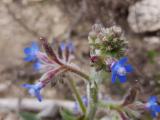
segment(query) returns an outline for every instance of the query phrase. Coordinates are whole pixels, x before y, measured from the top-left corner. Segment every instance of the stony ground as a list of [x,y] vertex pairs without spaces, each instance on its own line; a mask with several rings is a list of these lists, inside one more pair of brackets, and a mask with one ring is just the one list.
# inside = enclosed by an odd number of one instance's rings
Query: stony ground
[[[62,10],[55,4],[49,0],[46,3],[42,0],[1,0],[0,3],[0,43],[0,80],[0,98],[21,98],[22,96],[29,97],[19,86],[21,83],[26,82],[30,80],[35,79],[40,75],[33,71],[31,65],[24,63],[23,58],[24,57],[23,52],[24,47],[28,45],[33,40],[37,41],[39,36],[44,36],[48,38],[52,42],[54,38],[60,35],[67,36],[63,34],[69,29],[73,18],[68,18],[67,15],[63,15],[64,11]],[[144,88],[148,88],[149,84],[154,85],[144,92],[147,93],[154,87],[156,93],[159,94],[160,90],[154,86],[160,86],[160,73],[156,71],[160,71],[160,57],[158,52],[156,52],[160,50],[160,40],[159,33],[160,27],[159,12],[159,8],[160,4],[159,0],[143,0],[127,8],[129,12],[125,22],[127,22],[125,29],[124,27],[125,34],[128,40],[131,47],[130,58],[132,59],[132,63],[137,66],[138,70],[143,72],[143,77],[139,77],[142,81],[147,80],[154,80],[148,84],[144,84],[147,82],[143,82],[144,87]],[[83,65],[84,69],[88,69],[86,65],[90,63],[83,59],[88,57],[88,49],[87,38],[86,33],[83,38],[78,37],[74,37],[73,43],[75,44],[77,51],[77,57],[79,65]],[[0,120],[18,120],[19,118],[16,112],[19,110],[13,111],[0,109]],[[63,94],[58,94],[54,88],[49,88],[44,91],[45,98],[64,98]],[[148,60],[148,55],[153,58],[156,63],[152,65]],[[63,90],[63,86],[60,86],[55,89]],[[151,51],[151,54],[150,54],[146,51]],[[56,44],[62,40],[58,40]],[[135,76],[139,76],[138,72]],[[123,28],[125,23],[122,23]],[[154,82],[155,78],[158,81]],[[134,12],[136,8],[137,12]],[[155,53],[158,56],[154,56]],[[91,28],[87,28],[87,30]],[[149,12],[146,11],[149,10]],[[65,89],[68,90],[68,88]]]

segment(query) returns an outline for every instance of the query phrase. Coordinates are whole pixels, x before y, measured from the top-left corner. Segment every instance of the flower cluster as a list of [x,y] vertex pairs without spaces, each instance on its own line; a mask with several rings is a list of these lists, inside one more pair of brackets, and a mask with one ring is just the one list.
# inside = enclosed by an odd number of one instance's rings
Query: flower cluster
[[74,50],[74,45],[73,47],[72,42],[68,42],[66,45],[63,41],[58,48],[58,56],[55,54],[51,47],[48,43],[45,38],[40,38],[40,39],[45,50],[45,52],[41,52],[40,49],[40,48],[37,43],[33,42],[30,47],[25,48],[24,51],[25,55],[26,55],[24,59],[27,62],[34,62],[34,65],[33,65],[35,69],[40,71],[44,73],[37,83],[33,84],[23,84],[22,87],[26,88],[32,96],[36,96],[39,101],[42,101],[42,97],[40,94],[41,89],[47,85],[53,77],[54,77],[58,74],[63,73],[61,72],[67,71],[65,65],[71,65],[71,62],[74,58],[73,54]]
[[[119,27],[113,26],[109,28],[105,28],[101,25],[97,24],[95,24],[92,28],[91,32],[89,33],[89,37],[88,37],[91,50],[90,51],[90,59],[92,64],[91,64],[96,70],[97,71],[106,71],[111,72],[111,82],[114,83],[117,81],[115,80],[119,80],[120,83],[124,83],[127,81],[127,77],[128,73],[132,73],[134,70],[133,66],[129,64],[127,64],[128,58],[126,57],[121,57],[124,56],[127,50],[127,41],[123,38],[122,31]],[[128,112],[130,108],[129,105],[133,105],[135,108],[135,106],[139,108],[139,107],[144,106],[141,108],[146,108],[150,110],[153,117],[156,117],[160,111],[160,105],[158,105],[157,100],[158,99],[154,96],[151,97],[147,103],[139,105],[138,106],[136,102],[135,104],[136,97],[138,93],[139,89],[139,87],[135,86],[134,85],[129,94],[125,99],[123,104],[121,105],[127,107],[128,109],[127,113]],[[123,114],[123,112],[120,112],[119,110],[119,112],[122,117],[123,118],[127,119],[127,114]],[[133,111],[132,108],[131,111]]]
[[109,28],[105,28],[101,25],[100,24],[96,24],[92,27],[92,31],[89,34],[89,41],[91,48],[91,61],[93,65],[97,70],[101,70],[102,69],[106,71],[106,67],[110,69],[108,70],[112,72],[112,83],[115,83],[117,77],[119,79],[121,83],[122,83],[126,82],[127,78],[126,75],[129,73],[133,72],[133,68],[132,65],[128,64],[126,64],[127,60],[127,57],[124,57],[119,60],[117,60],[117,58],[119,59],[119,56],[124,56],[125,52],[127,48],[127,42],[124,38],[123,40],[122,31],[120,27],[118,27],[114,26]]
[[90,46],[91,48],[91,53],[99,56],[100,55],[106,57],[106,56],[110,56],[119,57],[124,55],[127,48],[127,43],[128,43],[124,38],[122,34],[122,31],[120,27],[114,26],[113,26],[109,28],[105,28],[100,24],[95,24],[92,28],[91,32],[89,34],[89,38],[88,36]]
[[[157,97],[153,96],[149,98],[148,102],[142,102],[137,100],[137,96],[140,91],[139,84],[133,85],[129,91],[122,101],[115,101],[112,99],[106,100],[105,103],[102,96],[100,97],[101,93],[99,90],[100,83],[101,84],[104,76],[105,80],[107,75],[108,77],[108,72],[111,76],[111,83],[116,83],[117,79],[121,83],[125,83],[127,80],[127,75],[133,72],[134,70],[133,66],[128,63],[128,59],[125,54],[127,49],[127,41],[123,38],[122,31],[119,27],[114,26],[109,28],[105,28],[102,26],[97,24],[93,26],[88,38],[90,46],[90,59],[92,68],[92,72],[88,75],[87,73],[81,71],[81,69],[73,63],[74,55],[74,47],[71,42],[61,42],[58,48],[57,53],[53,50],[51,46],[45,38],[40,38],[40,41],[43,47],[44,51],[43,53],[38,44],[34,42],[28,47],[24,49],[25,56],[24,60],[27,62],[32,62],[35,69],[43,73],[39,80],[34,84],[23,84],[22,87],[28,89],[29,93],[33,96],[37,97],[38,101],[42,101],[41,91],[46,85],[52,81],[52,78],[56,76],[65,72],[71,72],[76,74],[80,76],[85,80],[86,80],[87,88],[86,96],[81,97],[81,96],[75,85],[74,80],[70,79],[68,82],[72,90],[75,95],[77,101],[75,102],[74,109],[75,113],[84,113],[80,118],[89,120],[93,120],[97,114],[96,113],[98,108],[104,108],[111,111],[116,111],[117,116],[115,115],[117,119],[128,120],[133,117],[134,118],[139,118],[141,110],[146,110],[146,109],[150,111],[153,117],[157,117],[160,110],[160,106]],[[74,116],[69,116],[70,119]]]
[[[106,66],[108,66],[109,65],[105,63],[109,61],[105,61],[108,60],[111,58],[120,58],[120,57],[125,55],[127,48],[127,43],[128,43],[126,39],[124,39],[121,28],[116,26],[113,26],[109,28],[106,28],[99,24],[95,24],[92,28],[91,32],[89,34],[89,38],[88,36],[90,47],[90,54],[92,59],[95,58],[99,60],[92,62],[93,66],[97,68],[97,70],[106,70]],[[112,64],[112,62],[108,64]]]

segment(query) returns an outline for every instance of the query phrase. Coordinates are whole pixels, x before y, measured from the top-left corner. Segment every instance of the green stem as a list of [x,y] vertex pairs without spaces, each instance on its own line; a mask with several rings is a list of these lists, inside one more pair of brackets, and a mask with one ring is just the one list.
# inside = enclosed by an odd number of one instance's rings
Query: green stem
[[88,118],[89,116],[89,120],[94,120],[95,115],[96,113],[98,101],[98,88],[96,84],[97,83],[92,83],[95,84],[93,88],[90,84],[90,99],[91,97],[90,104],[90,108]]
[[105,109],[116,110],[118,110],[123,109],[123,108],[120,103],[114,103],[110,102],[98,101],[98,106]]
[[80,70],[76,68],[71,66],[65,65],[65,66],[69,71],[77,74],[85,79],[85,80],[90,81],[90,79],[89,75],[88,75]]
[[70,78],[69,83],[73,93],[74,93],[77,100],[81,109],[84,114],[86,113],[86,109],[85,105],[84,105],[80,95],[77,89],[76,90],[76,86],[75,83],[71,77]]

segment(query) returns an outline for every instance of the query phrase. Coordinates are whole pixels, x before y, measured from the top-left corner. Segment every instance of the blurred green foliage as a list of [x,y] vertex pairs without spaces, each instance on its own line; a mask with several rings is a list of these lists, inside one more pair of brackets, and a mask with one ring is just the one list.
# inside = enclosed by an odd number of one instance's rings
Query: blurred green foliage
[[148,57],[150,62],[153,63],[155,63],[154,59],[157,55],[158,57],[158,52],[155,50],[151,50],[147,51],[147,57]]
[[20,117],[24,120],[40,120],[35,116],[37,115],[29,112],[20,112],[19,115],[20,113]]

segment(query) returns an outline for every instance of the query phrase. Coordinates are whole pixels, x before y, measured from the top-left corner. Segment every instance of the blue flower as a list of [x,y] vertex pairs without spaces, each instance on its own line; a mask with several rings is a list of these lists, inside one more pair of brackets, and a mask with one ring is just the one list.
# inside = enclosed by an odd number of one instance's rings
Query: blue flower
[[38,60],[33,64],[33,68],[37,71],[39,71],[42,67],[43,64]]
[[83,103],[87,108],[88,104],[88,100],[86,96],[83,96],[82,99]]
[[73,52],[75,48],[74,47],[72,42],[70,41],[67,43],[62,42],[61,41],[60,46],[61,51],[63,51],[67,48],[71,54]]
[[36,55],[38,51],[39,53],[40,49],[37,43],[36,42],[32,42],[31,46],[24,49],[24,52],[26,56],[24,59],[27,63],[28,62],[35,61],[37,59]]
[[159,106],[157,102],[158,100],[156,96],[151,96],[148,101],[147,104],[147,108],[149,108],[151,112],[152,117],[156,118],[155,117],[159,114],[157,113],[160,112],[160,104]]
[[63,41],[62,43],[61,41],[60,46],[61,51],[64,51],[66,47],[66,45]]
[[75,49],[75,48],[72,42],[70,42],[72,41],[68,42],[66,46],[69,50],[70,53],[73,53]]
[[127,76],[127,73],[129,73],[133,72],[133,68],[132,65],[128,64],[126,64],[126,63],[128,59],[127,57],[124,57],[120,59],[120,60],[113,64],[113,66],[111,66],[112,76],[112,83],[115,83],[117,78],[119,78],[120,82],[122,83],[126,82],[127,78],[126,74]]
[[42,96],[40,94],[40,90],[43,88],[43,84],[41,83],[37,83],[35,84],[23,84],[22,87],[28,89],[29,93],[33,96],[37,97],[38,101],[40,101],[41,103],[42,99]]

